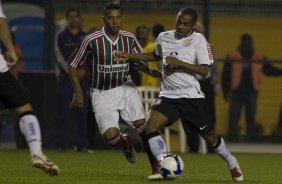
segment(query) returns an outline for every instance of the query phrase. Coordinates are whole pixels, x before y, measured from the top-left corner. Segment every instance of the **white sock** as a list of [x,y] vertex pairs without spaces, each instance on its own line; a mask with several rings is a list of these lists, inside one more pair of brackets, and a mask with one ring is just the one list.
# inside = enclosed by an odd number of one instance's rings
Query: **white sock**
[[167,149],[164,141],[160,135],[156,135],[156,136],[149,138],[148,143],[149,141],[150,148],[153,154],[158,161],[160,161],[162,158],[163,154],[166,154],[167,153]]
[[[230,169],[234,169],[232,168],[236,167],[236,162],[233,157],[232,155],[227,148],[227,147],[223,138],[220,138],[220,143],[217,148],[214,148],[216,153],[223,159],[226,161],[229,168]],[[217,142],[216,144],[218,144]]]
[[31,114],[26,114],[21,117],[19,121],[20,127],[20,129],[23,135],[24,135],[29,147],[31,154],[31,155],[35,155],[39,156],[43,155],[41,145],[41,134],[39,124],[37,119],[35,115]]

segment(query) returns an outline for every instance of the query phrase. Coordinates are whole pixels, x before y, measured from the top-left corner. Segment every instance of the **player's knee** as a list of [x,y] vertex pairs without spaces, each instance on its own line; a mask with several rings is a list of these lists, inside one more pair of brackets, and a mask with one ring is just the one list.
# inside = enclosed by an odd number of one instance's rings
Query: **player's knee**
[[214,130],[211,130],[211,131],[204,135],[202,135],[203,139],[210,145],[212,145],[216,143],[218,139],[218,136]]
[[117,128],[113,127],[108,129],[103,133],[103,137],[107,140],[110,140],[115,139],[118,135],[119,137],[119,130]]
[[159,131],[164,125],[165,124],[159,121],[155,121],[149,120],[147,122],[146,120],[145,128],[144,128],[146,133],[157,131]]
[[16,113],[19,115],[24,114],[26,112],[32,112],[33,111],[32,107],[30,103],[26,104],[22,106],[15,109]]
[[137,128],[145,124],[145,119],[141,119],[139,120],[138,120],[134,122],[133,121],[133,125],[136,129]]

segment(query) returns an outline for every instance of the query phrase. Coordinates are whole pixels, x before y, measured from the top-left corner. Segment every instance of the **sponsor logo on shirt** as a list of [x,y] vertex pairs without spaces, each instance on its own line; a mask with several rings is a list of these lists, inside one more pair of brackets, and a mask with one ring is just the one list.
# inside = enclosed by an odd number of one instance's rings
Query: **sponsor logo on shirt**
[[208,42],[207,44],[208,56],[211,61],[213,58],[213,56],[211,48]]
[[181,71],[184,69],[180,66],[174,66],[167,64],[163,63],[162,67],[164,71]]
[[127,64],[117,64],[115,65],[98,65],[98,69],[97,67],[98,72],[109,73],[116,72],[120,72],[129,71],[129,65]]
[[183,46],[187,47],[191,45],[192,39],[188,38],[189,39],[185,39],[183,45]]
[[165,83],[163,87],[165,91],[166,90],[175,90],[188,89],[193,88],[193,85],[191,84],[184,85],[178,86],[171,86],[166,84]]

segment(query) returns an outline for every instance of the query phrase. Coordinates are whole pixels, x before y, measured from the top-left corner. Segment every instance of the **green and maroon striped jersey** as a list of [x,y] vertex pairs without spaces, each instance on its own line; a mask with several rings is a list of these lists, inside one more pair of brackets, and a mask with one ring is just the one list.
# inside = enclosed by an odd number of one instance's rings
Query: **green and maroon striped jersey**
[[111,89],[121,85],[125,82],[129,80],[128,71],[129,73],[129,63],[119,63],[113,58],[113,53],[117,51],[121,51],[133,53],[139,53],[143,51],[137,40],[133,34],[129,32],[121,30],[119,32],[118,37],[114,42],[107,36],[103,27],[101,29],[87,35],[83,40],[79,48],[75,49],[71,55],[68,60],[68,64],[72,67],[76,68],[83,65],[85,62],[86,66],[86,72],[88,81],[91,87],[96,89],[105,90]]

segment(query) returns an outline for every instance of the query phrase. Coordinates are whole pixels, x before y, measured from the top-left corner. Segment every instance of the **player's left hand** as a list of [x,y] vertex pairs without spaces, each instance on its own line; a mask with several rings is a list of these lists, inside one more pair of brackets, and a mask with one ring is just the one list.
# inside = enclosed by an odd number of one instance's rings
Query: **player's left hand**
[[167,64],[171,65],[176,66],[180,65],[180,61],[176,58],[171,56],[167,56],[166,59],[165,58]]
[[14,52],[16,51],[7,51],[7,59],[8,61],[7,62],[8,66],[12,66],[17,64],[18,59],[19,59],[16,53]]

